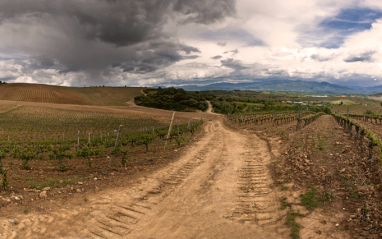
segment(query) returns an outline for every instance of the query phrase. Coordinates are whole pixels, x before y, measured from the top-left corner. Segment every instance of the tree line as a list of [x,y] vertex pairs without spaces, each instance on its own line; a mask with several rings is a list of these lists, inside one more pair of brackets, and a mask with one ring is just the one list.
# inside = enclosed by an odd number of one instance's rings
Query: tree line
[[198,110],[205,111],[209,108],[206,100],[212,100],[216,98],[215,96],[203,93],[197,92],[188,92],[181,88],[177,89],[173,87],[163,89],[159,86],[158,89],[145,90],[146,95],[142,94],[134,98],[135,103],[142,106],[155,108],[168,110],[183,111],[194,111]]

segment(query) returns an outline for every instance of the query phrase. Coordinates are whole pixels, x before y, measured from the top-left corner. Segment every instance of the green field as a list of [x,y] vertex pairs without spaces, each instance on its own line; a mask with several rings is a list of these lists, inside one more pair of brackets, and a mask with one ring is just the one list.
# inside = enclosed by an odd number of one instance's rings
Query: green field
[[0,134],[0,140],[7,141],[8,137],[15,140],[23,139],[25,141],[27,140],[52,139],[69,137],[74,138],[80,130],[81,137],[89,133],[98,135],[103,132],[105,134],[114,132],[120,125],[124,125],[125,131],[132,131],[144,128],[160,127],[164,125],[150,117],[146,117],[135,114],[127,113],[114,113],[83,111],[45,108],[29,106],[21,106],[0,114],[1,129]]

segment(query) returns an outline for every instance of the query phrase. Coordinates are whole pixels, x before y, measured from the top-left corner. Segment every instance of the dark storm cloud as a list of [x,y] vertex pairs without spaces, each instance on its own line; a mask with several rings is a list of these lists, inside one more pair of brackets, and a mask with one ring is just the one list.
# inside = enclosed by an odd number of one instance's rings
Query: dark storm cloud
[[[175,31],[166,26],[175,22],[182,23],[210,24],[235,14],[235,0],[200,0],[196,1],[174,0],[152,0],[148,1],[130,0],[60,0],[54,1],[48,0],[32,1],[10,0],[1,0],[0,5],[0,30],[5,29],[13,35],[1,35],[0,44],[5,49],[17,49],[17,53],[28,55],[29,63],[21,65],[25,71],[36,69],[57,69],[63,72],[97,70],[101,72],[110,67],[120,67],[124,71],[140,73],[151,72],[159,68],[167,66],[183,59],[194,59],[199,56],[190,54],[200,52],[197,48],[180,43]],[[28,37],[28,42],[21,41]]]
[[236,48],[235,50],[227,51],[223,52],[225,53],[223,54],[232,53],[232,55],[235,55],[239,52]]
[[246,43],[247,46],[265,46],[265,43],[261,40],[257,38],[246,30],[242,28],[238,28],[226,27],[226,28],[215,30],[208,30],[204,31],[198,35],[200,38],[208,40],[214,40],[218,41],[218,45],[222,46],[224,45],[225,46],[227,41],[238,41]]
[[141,73],[145,73],[154,71],[161,67],[167,66],[175,62],[179,61],[183,59],[195,59],[199,56],[194,55],[182,56],[179,54],[177,49],[169,48],[160,48],[160,49],[148,51],[140,51],[140,55],[137,59],[131,60],[125,62],[120,65],[124,72]]
[[237,71],[243,70],[249,68],[245,66],[244,65],[240,60],[235,60],[232,58],[228,58],[225,60],[221,60],[221,65],[224,66],[231,68]]
[[174,10],[183,14],[186,16],[185,22],[192,22],[204,24],[208,24],[213,23],[219,20],[221,20],[228,16],[234,16],[236,12],[235,7],[236,0],[199,0],[195,1],[185,0],[176,0],[174,6]]
[[223,58],[222,57],[222,56],[218,55],[215,56],[210,58],[216,60]]
[[373,61],[372,56],[377,52],[375,51],[369,51],[359,54],[352,54],[348,56],[348,57],[343,60],[346,62],[371,62]]
[[224,41],[221,41],[216,44],[223,47],[227,45],[228,44]]
[[335,56],[334,55],[332,56],[324,56],[317,54],[313,54],[312,56],[311,54],[311,59],[321,62],[332,60]]

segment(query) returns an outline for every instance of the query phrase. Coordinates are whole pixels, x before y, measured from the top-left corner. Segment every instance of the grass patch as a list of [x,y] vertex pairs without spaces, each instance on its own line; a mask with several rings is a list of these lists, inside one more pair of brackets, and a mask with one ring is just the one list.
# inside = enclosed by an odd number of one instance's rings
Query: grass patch
[[297,145],[294,147],[299,148],[302,146],[302,143],[299,139],[297,142]]
[[323,139],[319,139],[318,142],[318,149],[323,151],[330,148],[331,147],[326,145],[326,141]]
[[300,237],[300,230],[301,226],[300,224],[296,222],[296,217],[304,217],[304,215],[298,212],[295,212],[291,211],[287,216],[287,218],[285,224],[289,227],[291,227],[291,231],[290,236],[294,239],[299,239]]
[[287,207],[291,208],[291,204],[285,201],[288,199],[286,197],[282,197],[281,200],[281,204],[282,204],[281,206],[281,210],[285,210]]
[[325,201],[323,200],[328,200],[334,197],[332,193],[328,192],[322,192],[323,196],[319,196],[320,193],[317,190],[313,185],[308,186],[310,187],[311,191],[308,192],[304,194],[301,194],[300,197],[302,204],[305,205],[308,210],[312,210],[318,206],[320,202]]
[[283,138],[281,139],[288,140],[289,140],[289,134],[285,133],[284,134],[283,133],[281,137]]
[[46,187],[54,188],[59,187],[65,186],[69,184],[72,184],[78,182],[83,181],[83,178],[81,177],[73,177],[75,178],[68,179],[64,179],[60,180],[57,178],[49,178],[45,180],[47,181],[41,182],[31,181],[27,183],[32,187],[38,190],[41,190]]

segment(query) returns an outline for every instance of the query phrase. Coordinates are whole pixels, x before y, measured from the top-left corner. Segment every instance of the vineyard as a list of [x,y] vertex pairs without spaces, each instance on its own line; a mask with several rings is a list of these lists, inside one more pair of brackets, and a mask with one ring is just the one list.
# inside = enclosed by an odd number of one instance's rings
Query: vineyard
[[230,123],[241,124],[246,124],[261,125],[267,123],[272,122],[272,126],[276,126],[285,124],[290,123],[297,120],[297,127],[303,127],[309,124],[313,121],[318,117],[324,114],[323,112],[316,113],[311,115],[311,112],[283,112],[279,113],[273,112],[265,112],[261,114],[245,115],[228,115],[227,118]]
[[[249,115],[227,117],[227,124],[234,128],[248,130],[269,141],[272,147],[279,148],[275,154],[277,160],[273,165],[274,187],[279,188],[281,195],[279,199],[282,211],[287,211],[287,224],[291,229],[291,238],[328,238],[344,231],[349,231],[357,238],[378,238],[382,230],[380,226],[382,219],[382,205],[380,191],[382,187],[382,148],[381,139],[382,133],[381,116],[377,115],[349,114],[338,115],[340,114],[325,115],[321,113],[309,116],[309,112],[286,112],[277,114],[270,113],[262,115]],[[312,218],[333,218],[327,226],[328,221],[317,221]],[[322,212],[313,209],[320,207]],[[299,126],[299,117],[303,123]],[[298,223],[296,218],[303,218]]]
[[128,101],[133,100],[135,96],[139,96],[144,88],[134,87],[67,87],[35,84],[14,83],[10,84],[0,84],[0,100],[37,102],[44,103],[88,105],[115,106],[125,106]]
[[[304,110],[279,112],[275,111],[225,115],[210,114],[208,118],[199,112],[174,114],[155,109],[155,118],[117,109],[87,109],[41,107],[26,105],[9,104],[0,107],[0,187],[0,210],[7,212],[13,209],[48,213],[47,208],[60,208],[63,203],[75,199],[77,204],[69,203],[78,213],[84,207],[93,214],[78,214],[78,220],[65,213],[65,218],[50,214],[54,222],[75,220],[80,226],[72,229],[70,234],[57,228],[52,230],[51,236],[63,235],[85,237],[122,238],[128,235],[134,238],[154,236],[159,232],[164,238],[178,237],[189,229],[185,227],[168,234],[167,225],[179,222],[210,228],[208,237],[217,238],[221,236],[214,225],[224,225],[228,237],[249,238],[264,229],[269,238],[328,238],[349,238],[349,234],[362,238],[379,236],[382,230],[379,226],[381,221],[382,157],[382,117],[378,115],[342,114],[328,114]],[[25,220],[16,227],[20,237],[39,232],[26,225]],[[37,217],[29,220],[46,228],[50,224]],[[94,198],[101,187],[114,189]],[[0,229],[10,232],[13,225],[0,223]],[[190,214],[180,215],[178,211],[186,211]],[[208,234],[192,234],[197,238]],[[142,112],[152,110],[141,107]]]
[[[165,155],[189,141],[202,124],[203,120],[186,120],[180,121],[175,117],[169,133],[170,118],[167,124],[161,123],[152,118],[128,113],[118,113],[112,114],[108,113],[44,108],[23,106],[14,106],[12,107],[4,107],[4,111],[0,115],[1,130],[0,135],[0,171],[2,175],[1,191],[17,193],[23,189],[40,190],[47,187],[52,188],[58,188],[91,178],[95,176],[108,175],[109,171],[125,175],[135,171],[136,166],[154,165]],[[0,202],[4,207],[5,202]]]

